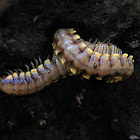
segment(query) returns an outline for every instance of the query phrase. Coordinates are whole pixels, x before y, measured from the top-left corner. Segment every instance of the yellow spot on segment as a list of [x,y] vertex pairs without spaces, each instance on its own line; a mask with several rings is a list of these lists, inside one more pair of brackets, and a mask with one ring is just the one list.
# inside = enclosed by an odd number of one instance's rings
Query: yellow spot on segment
[[68,30],[72,31],[75,29],[72,28]]
[[65,58],[61,57],[63,58],[60,58],[61,63],[64,64],[66,62]]
[[117,76],[113,78],[118,79],[121,78],[119,77],[121,76]]
[[56,49],[55,51],[54,51],[57,56],[60,51]]
[[80,39],[80,36],[79,35],[75,35],[74,38],[75,40]]
[[51,63],[49,59],[48,59],[43,62],[45,63]]
[[71,29],[68,29],[74,33],[72,34],[76,33],[76,29],[75,31],[72,27]]
[[93,54],[94,52],[89,48],[87,48],[87,51],[90,53],[88,54]]
[[133,55],[128,56],[132,59],[133,59]]
[[55,47],[57,46],[53,46],[53,49],[57,48]]
[[105,54],[103,55],[109,57],[109,54]]
[[115,80],[121,81],[122,79],[122,77],[121,76],[117,76],[113,78],[115,78]]
[[112,46],[108,46],[111,48],[112,50]]
[[31,76],[31,74],[29,71],[27,72],[26,73],[27,76]]
[[76,33],[76,30],[71,31],[74,33],[72,34]]
[[134,60],[131,61],[134,63]]
[[43,64],[42,64],[37,67],[39,68],[44,68]]
[[97,52],[95,52],[93,53],[99,56],[101,56],[101,54]]
[[70,71],[74,74],[76,74],[77,71],[75,70],[77,69],[71,68],[70,67]]
[[96,76],[97,81],[98,80],[102,80],[102,77],[98,76]]
[[17,73],[13,73],[13,77],[16,78],[18,78],[18,74]]
[[124,53],[123,56],[128,57],[128,54],[126,53]]
[[33,69],[32,68],[31,73],[37,73],[37,69]]
[[13,78],[13,76],[11,75],[9,75],[5,78],[8,80],[12,80]]
[[21,72],[20,75],[20,77],[25,77],[25,73],[23,72]]
[[90,75],[85,73],[86,74],[82,74],[82,75],[84,78],[89,80],[90,79]]
[[119,57],[119,54],[114,54],[111,56]]
[[80,49],[83,49],[87,47],[85,43],[82,42],[80,46]]
[[56,47],[55,43],[52,43],[53,49],[57,48]]

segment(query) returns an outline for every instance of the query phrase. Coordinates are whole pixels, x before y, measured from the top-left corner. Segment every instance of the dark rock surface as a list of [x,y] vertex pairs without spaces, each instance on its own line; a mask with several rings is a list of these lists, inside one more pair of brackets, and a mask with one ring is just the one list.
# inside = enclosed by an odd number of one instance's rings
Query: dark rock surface
[[[53,52],[52,47],[53,36],[56,30],[60,28],[74,28],[81,37],[86,40],[92,39],[93,41],[97,38],[101,41],[109,39],[126,53],[134,55],[135,63],[135,70],[133,75],[128,79],[118,83],[108,84],[103,81],[96,81],[93,76],[90,80],[81,79],[81,76],[66,77],[65,79],[61,79],[38,93],[28,96],[9,96],[1,92],[0,95],[0,136],[2,140],[17,139],[42,139],[52,140],[56,139],[81,140],[126,140],[130,138],[133,139],[140,137],[140,0],[89,0],[85,1],[71,0],[66,1],[58,0],[29,0],[4,0],[6,6],[0,9],[0,73],[2,76],[6,70],[20,68],[26,71],[24,64],[30,65],[30,61],[34,61],[34,58],[42,57],[43,62],[48,56],[51,57]],[[82,94],[85,97],[80,106],[75,96]]]

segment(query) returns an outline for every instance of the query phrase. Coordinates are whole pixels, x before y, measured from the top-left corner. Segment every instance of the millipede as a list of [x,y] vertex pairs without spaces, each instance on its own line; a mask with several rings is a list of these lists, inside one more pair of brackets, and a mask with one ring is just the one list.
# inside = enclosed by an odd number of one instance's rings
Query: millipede
[[0,90],[8,94],[23,95],[31,94],[41,90],[45,87],[56,81],[61,77],[65,77],[67,74],[72,75],[80,74],[81,73],[84,78],[89,79],[91,75],[94,75],[97,80],[101,80],[104,78],[107,83],[111,83],[120,81],[127,78],[133,74],[134,68],[134,60],[132,55],[128,56],[128,53],[122,53],[122,50],[115,45],[110,43],[104,43],[95,41],[94,43],[89,42],[82,39],[80,37],[73,28],[71,29],[60,29],[55,33],[54,38],[52,45],[54,50],[53,56],[51,60],[49,59],[45,60],[43,64],[39,58],[40,62],[39,66],[36,59],[36,68],[32,62],[33,67],[30,71],[27,65],[27,72],[23,72],[22,70],[11,73],[6,76],[2,76],[0,80]]

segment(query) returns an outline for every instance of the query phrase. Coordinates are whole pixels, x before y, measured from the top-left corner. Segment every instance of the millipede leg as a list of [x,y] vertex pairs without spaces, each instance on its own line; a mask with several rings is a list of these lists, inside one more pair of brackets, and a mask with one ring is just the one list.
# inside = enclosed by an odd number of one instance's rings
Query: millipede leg
[[30,70],[28,65],[25,65],[25,66],[27,69],[28,72]]

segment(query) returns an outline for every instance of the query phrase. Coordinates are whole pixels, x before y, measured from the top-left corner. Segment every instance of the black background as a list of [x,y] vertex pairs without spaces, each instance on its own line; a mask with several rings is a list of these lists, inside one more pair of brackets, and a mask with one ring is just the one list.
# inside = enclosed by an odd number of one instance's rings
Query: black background
[[[34,62],[34,58],[42,57],[43,62],[47,57],[51,58],[53,51],[52,46],[53,36],[56,30],[60,28],[72,28],[76,29],[78,34],[84,39],[93,41],[98,38],[98,40],[103,41],[108,38],[111,40],[111,43],[115,44],[125,52],[134,56],[135,64],[135,70],[132,76],[126,80],[116,83],[108,84],[103,81],[98,81],[93,77],[89,80],[83,79],[80,75],[69,77],[62,79],[39,92],[28,96],[10,96],[0,92],[0,135],[2,140],[13,139],[27,139],[64,140],[62,139],[71,140],[126,140],[135,136],[140,137],[140,73],[140,50],[139,46],[140,42],[140,0],[88,0],[84,1],[72,0],[45,0],[5,0],[3,5],[0,9],[0,74],[3,75],[7,71],[19,68],[26,71],[26,67],[23,65],[27,64],[31,68],[30,61]],[[85,97],[83,98],[81,106],[75,98],[81,94]]]

